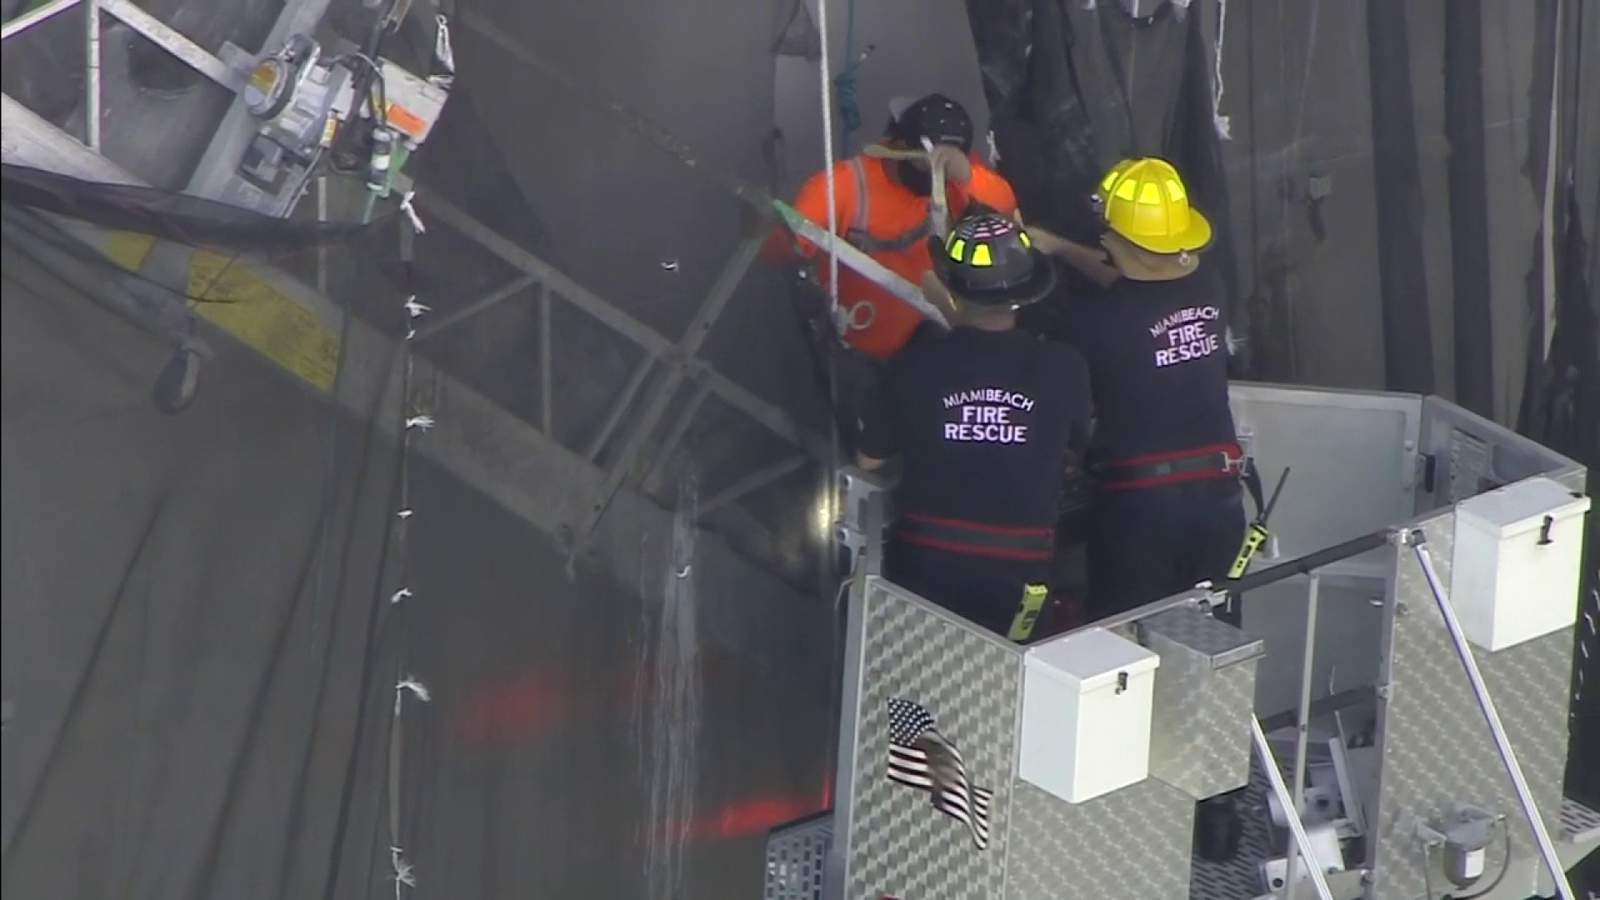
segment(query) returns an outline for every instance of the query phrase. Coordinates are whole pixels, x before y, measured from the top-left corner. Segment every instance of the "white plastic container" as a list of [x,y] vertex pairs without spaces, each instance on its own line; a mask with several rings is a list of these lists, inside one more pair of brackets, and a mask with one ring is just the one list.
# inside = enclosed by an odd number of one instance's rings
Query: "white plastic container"
[[1101,628],[1056,638],[1031,647],[1024,655],[1024,687],[1019,774],[1025,780],[1069,802],[1080,803],[1144,780],[1148,773],[1154,676],[1160,656],[1136,643]]
[[1585,514],[1591,502],[1550,479],[1536,476],[1462,501],[1457,506],[1450,598],[1468,640],[1486,650],[1495,651],[1546,635],[1571,625],[1576,618]]

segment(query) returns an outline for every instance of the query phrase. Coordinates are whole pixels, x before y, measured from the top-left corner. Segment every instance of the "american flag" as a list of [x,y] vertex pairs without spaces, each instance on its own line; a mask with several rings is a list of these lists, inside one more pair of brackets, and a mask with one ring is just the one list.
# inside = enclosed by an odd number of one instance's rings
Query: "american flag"
[[887,766],[887,775],[890,780],[929,792],[935,808],[967,825],[979,850],[987,848],[990,832],[989,815],[993,796],[991,791],[971,784],[962,758],[955,745],[937,731],[933,716],[918,703],[894,697],[888,704],[890,730]]

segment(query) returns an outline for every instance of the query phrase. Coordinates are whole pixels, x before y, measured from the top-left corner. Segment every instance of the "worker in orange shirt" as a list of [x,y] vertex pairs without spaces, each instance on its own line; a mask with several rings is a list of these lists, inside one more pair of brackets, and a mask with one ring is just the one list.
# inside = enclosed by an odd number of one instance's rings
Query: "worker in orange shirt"
[[[839,162],[831,173],[835,197],[836,233],[915,286],[933,267],[926,240],[931,232],[933,166],[942,169],[946,185],[948,222],[959,220],[974,201],[1008,217],[1016,211],[1016,197],[1005,179],[970,156],[975,129],[967,111],[948,97],[935,93],[914,101],[893,101],[884,140],[868,153]],[[921,313],[841,264],[838,284],[840,328],[846,344],[875,360],[886,360],[902,349],[922,322]],[[802,214],[824,228],[828,227],[828,173],[818,172],[802,186],[793,205]],[[785,245],[769,245],[769,252],[790,250],[805,260],[817,260],[821,253],[817,246],[785,233]],[[817,265],[817,283],[827,290],[828,266]],[[884,158],[885,151],[910,158]],[[924,138],[933,148],[924,154]]]

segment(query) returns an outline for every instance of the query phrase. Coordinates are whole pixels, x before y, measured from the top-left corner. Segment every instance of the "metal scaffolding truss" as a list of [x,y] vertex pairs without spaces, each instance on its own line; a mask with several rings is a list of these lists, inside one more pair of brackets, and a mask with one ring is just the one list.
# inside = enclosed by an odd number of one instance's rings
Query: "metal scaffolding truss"
[[[577,452],[594,464],[609,445],[617,447],[572,533],[572,553],[583,550],[630,473],[640,470],[645,490],[659,489],[670,457],[687,434],[706,398],[713,396],[795,448],[795,452],[735,479],[703,505],[702,517],[803,468],[807,463],[830,458],[828,440],[800,425],[788,412],[716,370],[697,355],[758,254],[759,236],[746,236],[728,257],[682,336],[674,340],[642,322],[545,261],[491,229],[435,192],[420,186],[414,201],[427,218],[444,224],[521,273],[503,285],[419,329],[418,340],[434,337],[531,288],[537,292],[541,325],[538,357],[541,374],[540,432],[553,439],[551,389],[551,307],[556,300],[563,300],[643,351],[643,356],[608,410],[599,431]],[[4,24],[3,37],[9,39],[81,2],[97,27],[100,12],[110,15],[218,84],[236,92],[245,74],[127,0],[54,0]],[[72,148],[71,158],[88,157],[88,165],[69,166],[71,175],[111,180],[120,170],[93,147],[87,147],[6,97],[6,159],[55,168],[63,147]],[[189,193],[227,201],[226,179],[252,128],[241,101],[236,100],[190,181]],[[266,44],[315,25],[326,10],[326,0],[300,0],[287,4]],[[651,457],[648,444],[685,383],[694,387]],[[98,28],[91,25],[86,43],[86,68],[98,72]],[[91,77],[86,111],[98,123],[98,84]],[[249,57],[226,45],[218,51],[237,62]],[[314,305],[327,309],[334,305],[319,295]]]
[[[532,288],[538,289],[541,326],[540,366],[543,391],[540,407],[545,433],[550,434],[550,298],[558,296],[641,349],[644,354],[608,410],[599,430],[579,452],[592,462],[616,439],[618,448],[607,467],[604,484],[577,527],[574,551],[580,550],[604,514],[616,492],[636,467],[647,463],[646,487],[658,483],[668,457],[686,434],[695,415],[706,398],[712,395],[796,448],[797,454],[738,479],[702,509],[704,515],[801,468],[809,460],[825,461],[830,454],[825,439],[801,426],[784,410],[721,373],[697,355],[758,253],[760,236],[747,236],[726,260],[681,338],[675,342],[570,278],[555,267],[489,228],[444,198],[424,188],[417,192],[416,203],[429,220],[441,222],[522,273],[442,319],[418,338],[434,336]],[[652,460],[644,460],[649,438],[665,418],[678,391],[687,382],[697,386]],[[624,421],[631,423],[627,434],[619,438],[617,432]]]

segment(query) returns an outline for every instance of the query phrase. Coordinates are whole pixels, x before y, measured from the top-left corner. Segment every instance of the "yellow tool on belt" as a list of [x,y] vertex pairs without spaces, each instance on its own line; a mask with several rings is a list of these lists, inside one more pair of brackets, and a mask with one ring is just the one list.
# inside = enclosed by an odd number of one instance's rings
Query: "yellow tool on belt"
[[1271,537],[1266,524],[1284,486],[1290,470],[1287,466],[1276,484],[1269,500],[1263,505],[1261,499],[1261,480],[1253,460],[1248,460],[1242,477],[1258,510],[1257,518],[1248,526],[1240,549],[1227,574],[1228,579],[1237,580],[1245,574],[1254,557]]
[[1227,578],[1236,580],[1245,574],[1251,561],[1270,538],[1270,534],[1263,524],[1257,521],[1251,523],[1248,527],[1240,550],[1227,574]]
[[1024,586],[1020,605],[1007,634],[1008,639],[1017,642],[1025,641],[1031,636],[1049,593],[1047,585],[1036,583],[1031,583]]

